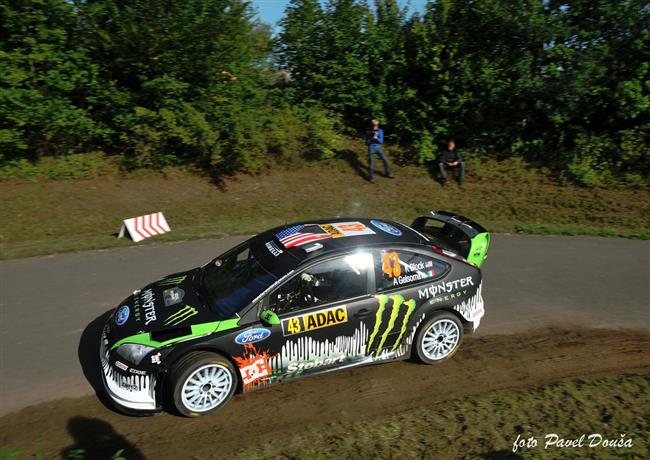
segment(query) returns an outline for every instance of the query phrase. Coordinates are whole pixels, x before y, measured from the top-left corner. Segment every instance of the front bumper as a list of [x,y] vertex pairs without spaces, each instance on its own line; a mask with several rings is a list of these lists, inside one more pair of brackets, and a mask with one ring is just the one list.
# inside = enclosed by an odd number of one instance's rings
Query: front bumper
[[99,348],[100,360],[102,367],[102,380],[107,394],[115,404],[128,410],[143,411],[157,411],[159,408],[156,402],[155,391],[155,378],[151,375],[124,375],[116,368],[110,364],[108,348],[107,325],[103,330]]

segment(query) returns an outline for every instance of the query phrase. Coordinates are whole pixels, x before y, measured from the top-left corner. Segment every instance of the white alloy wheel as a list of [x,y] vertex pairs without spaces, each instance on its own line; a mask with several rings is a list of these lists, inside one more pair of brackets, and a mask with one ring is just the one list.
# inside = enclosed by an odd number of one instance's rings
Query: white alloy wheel
[[181,394],[181,400],[186,409],[190,411],[200,413],[212,410],[221,404],[226,399],[230,396],[233,384],[232,374],[226,367],[221,364],[208,364],[198,368],[187,377],[182,387]]
[[426,358],[432,361],[439,361],[451,355],[460,343],[461,335],[458,324],[450,319],[442,318],[433,322],[424,332],[421,336],[421,348],[422,352]]

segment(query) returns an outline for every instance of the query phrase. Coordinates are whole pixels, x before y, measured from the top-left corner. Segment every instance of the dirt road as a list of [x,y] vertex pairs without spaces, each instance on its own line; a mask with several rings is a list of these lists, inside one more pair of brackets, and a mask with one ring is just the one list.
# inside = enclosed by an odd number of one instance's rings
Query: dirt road
[[21,446],[29,452],[41,444],[46,459],[82,447],[89,459],[107,459],[120,448],[129,460],[144,458],[155,459],[226,458],[239,449],[292,433],[307,426],[320,426],[326,431],[328,423],[343,422],[401,412],[458,398],[488,393],[495,390],[535,386],[567,378],[607,376],[650,371],[650,332],[595,329],[544,329],[524,333],[470,338],[453,359],[434,367],[402,362],[354,369],[311,378],[236,397],[223,409],[212,416],[198,419],[188,419],[166,414],[145,418],[122,416],[103,406],[95,396],[59,400],[28,408],[0,418],[0,446]]

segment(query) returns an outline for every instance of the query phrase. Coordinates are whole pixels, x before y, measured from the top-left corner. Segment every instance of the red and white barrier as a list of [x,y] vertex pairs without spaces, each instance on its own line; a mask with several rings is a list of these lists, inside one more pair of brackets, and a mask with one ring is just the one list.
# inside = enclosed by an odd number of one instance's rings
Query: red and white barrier
[[127,219],[124,219],[118,238],[122,238],[128,234],[134,242],[138,242],[153,236],[166,233],[171,230],[162,212],[159,212]]

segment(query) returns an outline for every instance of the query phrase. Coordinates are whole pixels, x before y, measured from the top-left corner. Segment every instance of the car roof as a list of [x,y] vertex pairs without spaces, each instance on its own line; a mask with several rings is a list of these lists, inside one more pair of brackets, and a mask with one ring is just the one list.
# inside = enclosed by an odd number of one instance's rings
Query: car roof
[[[339,217],[326,219],[296,222],[273,228],[257,235],[250,240],[250,246],[254,255],[264,268],[279,278],[303,264],[309,261],[318,259],[326,255],[330,256],[339,253],[344,253],[356,248],[389,244],[423,244],[428,241],[420,234],[406,225],[389,220],[352,217]],[[298,233],[307,234],[307,239],[315,238],[304,244],[293,246],[282,238],[295,238]],[[305,250],[317,244],[323,246],[310,252]],[[317,233],[320,237],[311,237]]]

